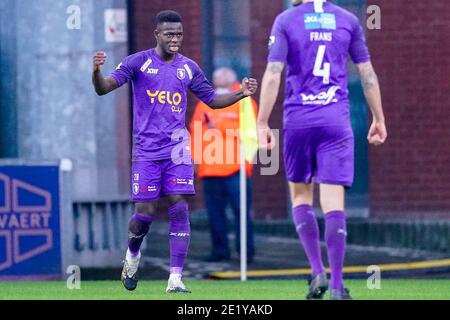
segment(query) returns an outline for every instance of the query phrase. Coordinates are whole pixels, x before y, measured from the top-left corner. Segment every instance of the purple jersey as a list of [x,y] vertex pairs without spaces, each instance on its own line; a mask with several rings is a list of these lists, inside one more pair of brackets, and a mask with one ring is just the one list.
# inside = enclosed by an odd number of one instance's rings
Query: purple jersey
[[127,57],[123,61],[111,75],[120,87],[131,79],[133,91],[133,161],[144,160],[154,160],[169,159],[174,148],[182,143],[188,146],[189,135],[186,126],[185,120],[187,104],[187,89],[191,90],[199,99],[208,105],[216,96],[215,91],[197,64],[193,61],[177,53],[175,60],[169,64],[165,63],[158,55],[154,49],[149,50],[140,52]]
[[313,1],[304,4],[285,11],[276,18],[272,31],[269,44],[270,50],[268,62],[284,62],[287,68],[284,109],[284,128],[298,128],[317,127],[335,125],[349,125],[350,121],[347,82],[347,63],[349,54],[355,64],[371,61],[362,28],[356,16],[345,10],[329,2],[321,3],[317,7]]

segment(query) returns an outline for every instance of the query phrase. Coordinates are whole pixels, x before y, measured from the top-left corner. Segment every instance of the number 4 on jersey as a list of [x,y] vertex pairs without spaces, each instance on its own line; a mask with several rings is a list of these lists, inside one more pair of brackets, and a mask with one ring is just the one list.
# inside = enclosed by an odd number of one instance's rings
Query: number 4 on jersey
[[325,54],[326,46],[324,45],[320,45],[318,49],[318,52],[316,58],[313,72],[314,76],[323,78],[323,83],[325,84],[329,84],[330,82],[330,71],[331,67],[330,63],[324,63],[323,64]]

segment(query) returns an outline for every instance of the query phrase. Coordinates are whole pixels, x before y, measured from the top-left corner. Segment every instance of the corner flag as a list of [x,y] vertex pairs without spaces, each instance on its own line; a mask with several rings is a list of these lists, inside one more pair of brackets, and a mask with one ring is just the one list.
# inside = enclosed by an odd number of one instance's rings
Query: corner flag
[[256,117],[250,96],[241,100],[240,107],[240,143],[242,144],[245,154],[245,160],[252,163],[255,156],[258,150],[258,146],[256,122]]
[[241,268],[240,266],[241,281],[247,281],[247,197],[247,192],[246,161],[252,163],[258,149],[256,121],[256,117],[252,103],[251,98],[248,97],[241,100],[239,113],[240,119],[240,128],[239,132],[240,136],[239,146],[240,154],[240,260]]

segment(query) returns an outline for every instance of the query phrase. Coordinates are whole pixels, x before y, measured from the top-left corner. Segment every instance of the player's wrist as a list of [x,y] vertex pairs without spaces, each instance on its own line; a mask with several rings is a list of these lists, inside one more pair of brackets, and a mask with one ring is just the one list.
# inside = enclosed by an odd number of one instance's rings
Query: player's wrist
[[257,127],[258,127],[262,128],[267,127],[269,126],[268,121],[269,120],[257,120]]
[[381,124],[385,124],[385,120],[384,117],[374,117],[373,120],[374,123]]
[[245,98],[251,95],[252,94],[245,94],[245,91],[242,89],[241,88],[238,92],[239,96],[241,99],[244,98]]

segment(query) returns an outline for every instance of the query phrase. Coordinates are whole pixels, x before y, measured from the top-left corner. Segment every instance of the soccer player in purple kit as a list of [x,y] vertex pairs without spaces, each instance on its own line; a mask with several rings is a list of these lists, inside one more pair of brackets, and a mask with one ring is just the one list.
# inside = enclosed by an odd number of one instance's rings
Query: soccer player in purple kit
[[131,81],[133,89],[133,146],[131,184],[135,212],[129,221],[128,244],[121,280],[126,289],[132,290],[136,288],[138,280],[136,275],[141,255],[140,247],[151,225],[160,197],[168,197],[170,204],[169,211],[170,274],[166,292],[190,292],[182,282],[183,265],[188,252],[190,236],[189,209],[184,195],[194,195],[194,175],[189,148],[189,136],[185,122],[188,89],[206,104],[213,108],[223,108],[257,92],[257,80],[244,78],[241,90],[224,94],[217,94],[197,64],[179,53],[183,38],[183,28],[181,16],[174,11],[166,10],[159,13],[156,18],[156,29],[154,33],[157,43],[156,47],[126,57],[110,76],[104,77],[100,71],[106,60],[105,52],[95,52],[93,59],[93,84],[98,95],[104,95]]
[[[385,142],[387,135],[378,79],[370,61],[370,57],[361,25],[353,14],[329,2],[322,0],[293,0],[294,7],[278,15],[274,23],[270,37],[268,63],[262,82],[258,127],[260,147],[271,149],[275,142],[268,121],[278,94],[283,69],[287,66],[283,121],[284,143],[284,162],[291,195],[294,223],[312,270],[307,299],[321,299],[330,286],[330,298],[334,300],[352,299],[343,282],[343,271],[347,231],[344,205],[345,187],[352,186],[354,171],[354,138],[351,126],[347,82],[347,61],[349,56],[356,65],[360,75],[365,95],[373,117],[368,137],[369,144],[380,145]],[[319,229],[312,206],[314,182],[320,184],[320,204],[325,216],[325,240],[331,275],[329,284],[321,256]]]

